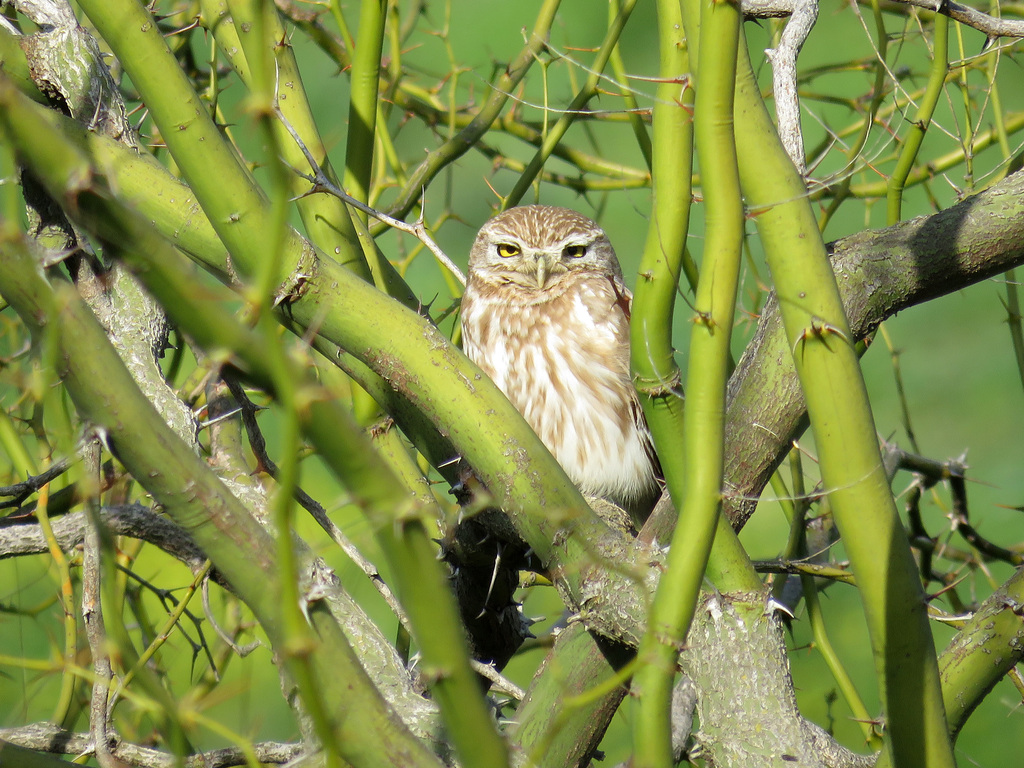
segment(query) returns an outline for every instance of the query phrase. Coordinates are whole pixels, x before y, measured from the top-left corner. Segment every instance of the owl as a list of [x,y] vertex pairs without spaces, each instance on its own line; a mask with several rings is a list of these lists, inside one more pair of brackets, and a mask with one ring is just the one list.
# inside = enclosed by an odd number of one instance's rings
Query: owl
[[462,302],[463,341],[466,354],[493,380],[527,421],[583,494],[606,499],[625,509],[636,521],[645,518],[660,493],[660,468],[630,374],[629,325],[631,295],[625,285],[616,255],[604,231],[592,220],[570,209],[538,205],[511,208],[488,221],[480,230],[470,253],[467,286]]

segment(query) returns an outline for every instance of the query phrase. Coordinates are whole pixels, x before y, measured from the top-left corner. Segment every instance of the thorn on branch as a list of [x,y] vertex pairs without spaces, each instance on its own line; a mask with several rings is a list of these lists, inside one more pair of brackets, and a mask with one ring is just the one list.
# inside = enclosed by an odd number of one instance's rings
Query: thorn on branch
[[793,345],[792,352],[795,357],[798,345],[805,344],[810,339],[816,339],[821,340],[828,347],[826,339],[829,334],[833,334],[838,336],[849,344],[852,343],[846,332],[840,328],[832,324],[817,318],[813,318],[809,327],[802,329]]

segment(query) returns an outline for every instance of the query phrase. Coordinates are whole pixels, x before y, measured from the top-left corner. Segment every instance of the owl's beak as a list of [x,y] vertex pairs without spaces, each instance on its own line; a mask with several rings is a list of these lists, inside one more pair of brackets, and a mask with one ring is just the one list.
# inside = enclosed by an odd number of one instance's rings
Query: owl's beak
[[538,288],[544,288],[547,278],[550,273],[550,266],[548,254],[542,253],[536,255],[537,282]]

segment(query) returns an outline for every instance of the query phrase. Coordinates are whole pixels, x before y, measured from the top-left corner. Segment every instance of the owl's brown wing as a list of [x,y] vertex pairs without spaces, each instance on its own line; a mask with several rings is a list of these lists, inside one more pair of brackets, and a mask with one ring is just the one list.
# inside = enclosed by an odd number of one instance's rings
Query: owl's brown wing
[[[657,454],[649,427],[639,399],[639,394],[634,391],[634,395],[630,403],[630,409],[637,430],[642,437],[644,449],[659,484],[659,491],[664,485],[664,472]],[[632,295],[619,275],[612,275],[608,277],[615,297],[615,305],[623,314],[627,322],[631,321]]]

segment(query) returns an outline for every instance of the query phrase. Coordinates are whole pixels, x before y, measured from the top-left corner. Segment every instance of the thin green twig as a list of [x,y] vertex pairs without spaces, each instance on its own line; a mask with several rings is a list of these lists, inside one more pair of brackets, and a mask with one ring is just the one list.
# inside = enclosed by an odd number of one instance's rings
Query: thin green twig
[[932,66],[926,90],[904,142],[894,171],[888,182],[887,193],[887,223],[892,226],[901,219],[902,194],[929,126],[949,72],[948,63],[948,42],[949,20],[946,15],[936,14],[934,22],[934,36]]
[[693,620],[706,566],[719,525],[722,500],[725,393],[743,237],[743,214],[733,130],[733,93],[742,19],[738,5],[707,0],[700,5],[699,83],[695,107],[695,139],[704,182],[706,225],[704,257],[694,305],[696,310],[691,338],[684,411],[686,427],[683,444],[686,461],[677,523],[665,567],[650,610],[647,630],[638,649],[638,669],[634,677],[635,715],[633,731],[633,766],[667,768],[673,763],[671,736],[671,695],[679,650]]
[[611,23],[600,46],[585,83],[555,123],[547,132],[541,146],[502,203],[503,210],[517,205],[536,178],[554,149],[562,139],[581,111],[597,93],[603,72],[626,23],[636,3],[636,0],[624,0],[618,13]]

